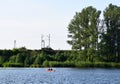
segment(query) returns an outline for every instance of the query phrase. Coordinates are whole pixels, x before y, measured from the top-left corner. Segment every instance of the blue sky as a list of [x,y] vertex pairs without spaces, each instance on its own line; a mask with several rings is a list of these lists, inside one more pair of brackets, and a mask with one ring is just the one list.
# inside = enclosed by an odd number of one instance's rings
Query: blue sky
[[46,42],[46,47],[48,44],[47,35],[50,34],[51,34],[51,47],[54,49],[71,49],[71,46],[67,44],[67,33],[68,35],[67,27],[70,21],[73,17],[75,14],[75,12],[79,12],[84,8],[88,6],[92,6],[102,11],[108,6],[108,4],[112,3],[112,4],[120,6],[120,1],[118,0],[0,0],[0,49],[12,49],[14,45],[14,40],[16,40],[16,47],[22,47],[24,46],[29,49],[40,49],[41,47],[41,42],[40,44],[41,38],[41,34],[43,34]]

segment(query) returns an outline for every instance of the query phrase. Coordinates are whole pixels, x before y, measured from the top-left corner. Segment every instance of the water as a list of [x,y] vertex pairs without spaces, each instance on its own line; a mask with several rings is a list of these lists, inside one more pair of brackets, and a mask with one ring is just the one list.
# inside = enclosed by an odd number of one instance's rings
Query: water
[[55,72],[48,72],[47,73],[46,68],[0,68],[0,84],[120,84],[120,69],[84,69],[68,68],[53,68],[57,71]]

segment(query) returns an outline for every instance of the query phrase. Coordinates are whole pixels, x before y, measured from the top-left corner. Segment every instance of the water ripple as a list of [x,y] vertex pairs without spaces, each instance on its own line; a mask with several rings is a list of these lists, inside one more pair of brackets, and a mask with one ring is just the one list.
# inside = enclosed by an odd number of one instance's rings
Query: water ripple
[[66,68],[56,68],[56,72],[46,72],[46,69],[44,68],[20,68],[22,69],[18,68],[9,68],[3,69],[5,68],[0,68],[0,84],[120,84],[120,69],[109,69],[111,70],[107,69],[82,69]]

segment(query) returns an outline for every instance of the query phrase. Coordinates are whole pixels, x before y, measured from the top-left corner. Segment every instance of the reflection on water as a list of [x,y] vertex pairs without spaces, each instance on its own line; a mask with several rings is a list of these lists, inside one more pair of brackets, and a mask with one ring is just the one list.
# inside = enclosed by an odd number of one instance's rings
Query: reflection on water
[[0,84],[120,84],[120,69],[83,69],[67,68],[55,68],[56,72],[48,72],[47,73],[46,68],[0,68]]

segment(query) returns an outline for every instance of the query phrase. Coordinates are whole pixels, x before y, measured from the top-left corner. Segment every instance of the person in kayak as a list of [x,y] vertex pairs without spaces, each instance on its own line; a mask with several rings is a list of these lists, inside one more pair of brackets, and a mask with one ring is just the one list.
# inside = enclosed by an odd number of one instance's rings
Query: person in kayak
[[56,71],[51,68],[50,68],[46,71],[50,72],[54,72],[53,71],[55,72]]

